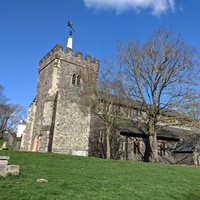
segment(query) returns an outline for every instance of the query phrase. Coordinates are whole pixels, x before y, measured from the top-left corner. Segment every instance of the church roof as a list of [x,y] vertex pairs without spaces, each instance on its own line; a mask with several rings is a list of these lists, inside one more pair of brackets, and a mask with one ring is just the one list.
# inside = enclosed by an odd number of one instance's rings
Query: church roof
[[[157,126],[158,136],[157,134],[157,139],[159,140],[174,141],[178,141],[178,142],[174,150],[174,153],[193,153],[196,147],[196,151],[200,151],[200,148],[198,144],[200,140],[200,135],[198,130],[191,130],[183,128],[175,127],[170,127],[172,126],[167,127],[163,127]],[[124,136],[136,137],[147,138],[148,136],[147,132],[139,128],[129,127],[120,127],[120,134]]]
[[180,139],[176,146],[175,150],[174,148],[174,153],[184,153],[182,152],[186,153],[190,153],[194,151],[195,147],[197,142],[192,140],[185,141],[185,140]]
[[[200,138],[199,131],[200,130],[192,130],[179,127],[167,126],[162,126],[158,125],[156,126],[157,130],[157,139],[162,140],[168,140],[179,141],[181,137],[182,138],[187,137],[193,135],[199,135]],[[148,132],[140,128],[130,127],[121,126],[120,128],[119,126],[120,134],[126,136],[141,137],[143,138],[148,137]]]

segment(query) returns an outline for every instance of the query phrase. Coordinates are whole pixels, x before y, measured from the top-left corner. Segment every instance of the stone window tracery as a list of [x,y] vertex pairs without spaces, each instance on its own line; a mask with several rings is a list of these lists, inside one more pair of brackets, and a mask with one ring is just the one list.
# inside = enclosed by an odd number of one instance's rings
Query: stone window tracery
[[81,84],[80,83],[80,75],[77,75],[77,85]]
[[76,83],[76,76],[77,75],[73,74],[72,79],[72,85],[75,85]]
[[72,85],[80,85],[81,80],[80,75],[73,74],[72,77]]

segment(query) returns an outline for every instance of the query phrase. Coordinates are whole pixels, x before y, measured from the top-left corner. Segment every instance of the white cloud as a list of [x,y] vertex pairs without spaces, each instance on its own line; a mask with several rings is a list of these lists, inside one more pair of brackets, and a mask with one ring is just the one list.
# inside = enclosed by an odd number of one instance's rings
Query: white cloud
[[168,10],[174,11],[175,1],[176,0],[83,0],[85,5],[87,8],[104,9],[111,9],[116,10],[117,13],[121,13],[127,10],[133,9],[139,11],[142,9],[146,9],[148,8],[152,10],[152,12],[151,13],[156,16],[158,16]]

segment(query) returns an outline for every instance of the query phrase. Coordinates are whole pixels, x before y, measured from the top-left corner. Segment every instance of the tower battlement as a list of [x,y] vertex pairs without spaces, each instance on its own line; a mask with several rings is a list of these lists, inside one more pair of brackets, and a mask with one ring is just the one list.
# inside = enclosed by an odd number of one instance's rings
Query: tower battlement
[[53,49],[42,58],[39,62],[39,72],[43,69],[51,62],[56,58],[57,58],[61,57],[58,55],[63,52],[63,46],[61,44],[57,44]]
[[82,52],[77,50],[75,54],[73,54],[73,50],[69,48],[67,48],[66,53],[66,55],[69,55],[77,59],[78,57],[79,61],[83,62],[81,61],[87,61],[89,63],[94,63],[95,65],[99,65],[100,62],[98,58],[94,57],[92,61],[92,57],[90,55],[86,54],[85,55],[83,58],[83,54]]
[[40,60],[39,65],[39,72],[43,69],[50,63],[56,59],[59,59],[67,61],[68,60],[71,62],[73,62],[80,65],[85,65],[92,64],[93,66],[97,71],[98,72],[100,60],[95,57],[92,59],[91,55],[85,54],[84,58],[82,52],[78,51],[74,54],[72,49],[68,48],[67,47],[66,52],[63,51],[63,47],[61,44],[57,44],[51,51]]

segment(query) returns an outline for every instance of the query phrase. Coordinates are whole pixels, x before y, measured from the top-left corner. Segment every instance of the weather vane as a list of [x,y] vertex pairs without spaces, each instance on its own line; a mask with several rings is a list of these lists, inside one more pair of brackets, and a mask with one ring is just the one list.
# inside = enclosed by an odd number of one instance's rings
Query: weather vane
[[70,36],[72,36],[72,29],[74,33],[75,31],[72,26],[73,26],[73,23],[68,20],[68,25],[71,29],[70,32]]

